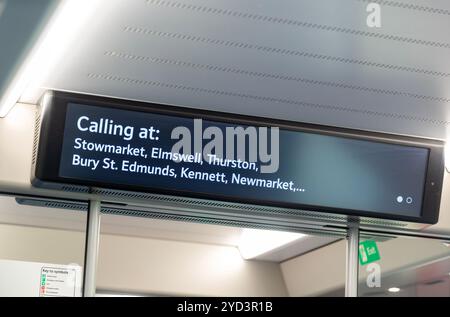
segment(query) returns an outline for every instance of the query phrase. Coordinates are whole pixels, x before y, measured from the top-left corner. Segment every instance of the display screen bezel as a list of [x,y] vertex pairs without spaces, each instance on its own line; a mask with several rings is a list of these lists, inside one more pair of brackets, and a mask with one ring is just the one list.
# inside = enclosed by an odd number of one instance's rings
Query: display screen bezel
[[[34,173],[34,177],[41,182],[46,182],[142,192],[216,200],[238,203],[300,209],[312,211],[404,221],[422,223],[433,224],[437,222],[438,218],[444,168],[443,161],[443,145],[442,141],[341,128],[271,119],[187,108],[168,105],[126,100],[96,96],[53,91],[48,93],[41,103],[41,123],[37,155]],[[392,213],[382,213],[378,212],[296,204],[285,202],[259,200],[182,190],[169,190],[160,188],[125,185],[63,177],[59,175],[59,171],[64,135],[67,106],[71,103],[141,112],[160,114],[179,117],[195,118],[238,125],[265,126],[275,126],[286,130],[320,134],[346,138],[407,146],[425,148],[429,150],[421,212],[419,216],[408,216]]]

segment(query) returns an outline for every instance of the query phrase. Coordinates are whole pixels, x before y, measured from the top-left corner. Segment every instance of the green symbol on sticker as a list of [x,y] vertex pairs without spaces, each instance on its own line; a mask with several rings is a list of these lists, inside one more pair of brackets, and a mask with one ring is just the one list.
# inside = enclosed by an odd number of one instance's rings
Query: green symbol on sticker
[[372,240],[367,240],[359,243],[359,255],[360,265],[366,265],[373,262],[380,260],[380,255],[377,246],[376,242]]
[[46,283],[46,275],[41,275],[41,285],[45,285]]

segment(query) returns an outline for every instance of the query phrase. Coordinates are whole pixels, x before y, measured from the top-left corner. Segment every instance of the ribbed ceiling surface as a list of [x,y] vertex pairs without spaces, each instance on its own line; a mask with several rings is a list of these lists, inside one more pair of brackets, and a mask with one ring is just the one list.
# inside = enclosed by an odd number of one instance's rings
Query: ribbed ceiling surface
[[107,0],[94,14],[81,32],[75,44],[66,53],[58,66],[44,83],[45,87],[208,109],[371,130],[438,138],[445,138],[450,115],[450,0],[377,1],[381,4],[381,28],[369,28],[366,24],[368,1],[362,0],[256,0]]

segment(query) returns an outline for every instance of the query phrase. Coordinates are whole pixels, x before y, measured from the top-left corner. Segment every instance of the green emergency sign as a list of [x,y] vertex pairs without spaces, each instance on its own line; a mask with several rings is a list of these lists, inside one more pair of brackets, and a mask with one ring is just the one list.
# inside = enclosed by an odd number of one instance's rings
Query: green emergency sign
[[376,242],[372,240],[367,240],[359,243],[359,255],[360,265],[366,265],[373,262],[380,260],[380,256],[378,248]]

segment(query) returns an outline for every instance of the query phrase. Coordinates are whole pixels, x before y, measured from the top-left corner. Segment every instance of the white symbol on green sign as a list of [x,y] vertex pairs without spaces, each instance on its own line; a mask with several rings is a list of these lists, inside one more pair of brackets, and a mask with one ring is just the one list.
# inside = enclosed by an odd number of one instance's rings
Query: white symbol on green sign
[[359,255],[360,265],[366,265],[373,262],[380,260],[380,255],[377,246],[376,242],[372,240],[367,240],[359,243]]

